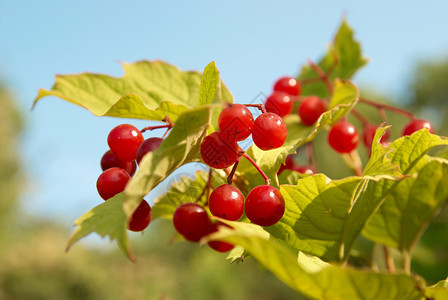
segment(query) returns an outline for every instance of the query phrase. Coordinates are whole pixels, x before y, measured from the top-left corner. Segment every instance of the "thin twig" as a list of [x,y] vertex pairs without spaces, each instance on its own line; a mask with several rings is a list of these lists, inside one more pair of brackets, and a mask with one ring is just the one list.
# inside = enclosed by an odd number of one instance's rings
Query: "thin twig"
[[265,182],[266,185],[270,185],[270,180],[267,176],[253,159],[245,152],[242,156],[249,160],[249,161],[257,170],[262,176],[264,178]]
[[395,264],[392,256],[391,255],[389,248],[387,246],[383,246],[384,253],[385,257],[385,259],[387,270],[391,273],[395,273],[396,271]]
[[368,99],[364,98],[360,98],[358,102],[362,103],[378,108],[378,109],[382,109],[394,112],[405,116],[411,119],[415,119],[415,115],[412,113],[402,109],[386,104],[378,103]]

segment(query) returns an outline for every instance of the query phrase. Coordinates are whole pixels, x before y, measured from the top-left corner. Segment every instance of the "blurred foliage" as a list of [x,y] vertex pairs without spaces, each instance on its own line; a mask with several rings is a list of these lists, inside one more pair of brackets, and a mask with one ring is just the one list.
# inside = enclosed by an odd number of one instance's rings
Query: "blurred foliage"
[[407,88],[408,95],[403,100],[408,103],[410,108],[415,111],[423,112],[428,116],[437,121],[438,133],[442,135],[448,135],[448,111],[447,107],[448,99],[448,56],[443,59],[431,60],[427,60],[419,62],[414,69],[410,82]]

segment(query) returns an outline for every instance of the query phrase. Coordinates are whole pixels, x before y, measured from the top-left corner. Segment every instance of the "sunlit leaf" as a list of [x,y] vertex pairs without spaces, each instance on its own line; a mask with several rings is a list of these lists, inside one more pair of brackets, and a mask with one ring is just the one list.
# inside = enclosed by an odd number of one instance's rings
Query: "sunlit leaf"
[[249,254],[256,259],[265,267],[291,288],[312,299],[324,299],[328,300],[337,299],[349,300],[354,299],[391,299],[416,300],[420,299],[421,295],[412,277],[402,274],[386,274],[358,270],[329,265],[315,257],[311,257],[294,251],[278,240],[269,235],[258,226],[252,224],[236,223],[232,222],[231,225],[234,229],[223,228],[218,232],[208,237],[210,239],[226,241],[244,247]]
[[173,65],[160,61],[141,61],[134,63],[123,63],[124,77],[118,78],[100,74],[86,73],[74,75],[56,75],[56,81],[51,90],[40,89],[38,95],[34,101],[33,108],[41,98],[48,96],[55,96],[87,109],[97,116],[106,116],[155,120],[161,120],[167,114],[174,123],[181,113],[187,109],[196,107],[200,104],[224,101],[233,102],[233,97],[221,81],[212,100],[208,95],[206,100],[199,100],[201,77],[201,73],[196,71],[182,71]]
[[103,237],[109,236],[110,241],[116,241],[117,244],[131,260],[136,260],[130,248],[128,241],[128,237],[126,228],[127,223],[127,219],[123,209],[123,205],[124,197],[123,193],[121,193],[88,211],[74,222],[74,226],[77,226],[68,243],[67,252],[71,246],[82,238],[94,232]]
[[[353,31],[344,19],[337,32],[324,57],[320,60],[318,64],[323,71],[328,72],[332,70],[330,77],[332,80],[336,78],[343,79],[350,79],[359,69],[365,65],[368,61],[362,54],[361,47],[358,41],[355,40]],[[316,95],[322,97],[329,97],[329,92],[322,81],[318,81],[303,85],[302,92],[303,95]],[[317,78],[318,76],[312,68],[308,64],[302,68],[298,78],[303,79]]]

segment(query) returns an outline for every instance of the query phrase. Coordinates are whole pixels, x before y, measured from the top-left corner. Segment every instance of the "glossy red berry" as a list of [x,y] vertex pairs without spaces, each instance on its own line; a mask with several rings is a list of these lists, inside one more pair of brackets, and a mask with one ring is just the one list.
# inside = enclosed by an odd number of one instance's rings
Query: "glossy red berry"
[[348,153],[355,149],[359,142],[359,134],[355,126],[350,123],[346,121],[341,121],[333,126],[330,131],[328,135],[328,142],[332,148],[336,151],[340,153]]
[[278,79],[274,85],[273,90],[276,91],[280,91],[285,92],[293,96],[297,96],[300,95],[301,91],[301,87],[299,82],[296,78],[290,77],[282,77]]
[[314,124],[319,118],[326,110],[326,103],[320,98],[316,96],[307,96],[299,106],[298,110],[298,114],[301,119],[302,123],[309,126]]
[[240,104],[232,104],[223,109],[220,113],[218,118],[218,122],[219,130],[221,133],[221,137],[230,142],[235,142],[244,140],[250,136],[252,127],[254,122],[253,116],[249,109],[245,106]]
[[152,213],[150,205],[143,199],[142,201],[133,214],[128,225],[128,229],[135,232],[143,231],[148,226],[150,222],[152,217]]
[[117,159],[116,157],[111,150],[108,150],[103,156],[101,159],[101,167],[103,171],[113,167],[118,167],[123,169],[127,171],[131,177],[132,177],[136,170],[136,163],[135,161],[123,162]]
[[263,113],[255,119],[254,126],[252,132],[252,137],[254,142],[257,147],[263,150],[268,150],[275,149],[281,147],[284,143],[286,139],[287,135],[287,128],[282,118],[276,114],[272,113]]
[[175,212],[173,216],[173,223],[176,230],[186,239],[190,241],[197,242],[204,236],[210,233],[212,228],[211,226],[212,224],[205,210],[201,205],[194,203],[185,203],[178,207]]
[[[370,149],[373,143],[373,140],[376,133],[377,128],[378,130],[378,125],[373,124],[369,124],[363,128],[363,142],[366,147]],[[390,136],[390,131],[386,130],[382,137],[380,141],[383,144],[387,141]]]
[[402,134],[403,136],[410,135],[415,132],[421,129],[426,128],[428,129],[430,133],[434,134],[434,130],[432,124],[426,120],[422,119],[414,119],[405,126]]
[[104,171],[98,178],[97,183],[97,189],[100,196],[105,200],[106,200],[125,190],[126,185],[130,178],[130,175],[123,169],[117,167],[113,167]]
[[159,148],[161,143],[163,142],[163,138],[154,137],[153,138],[149,138],[143,141],[140,145],[137,151],[136,156],[136,160],[139,165],[142,159],[146,154],[155,150]]
[[214,189],[209,198],[209,205],[210,211],[214,216],[233,221],[236,221],[242,217],[244,210],[244,197],[239,189],[229,184],[224,184]]
[[107,142],[110,148],[115,155],[120,160],[124,162],[131,161],[135,160],[136,154],[138,149],[140,145],[144,140],[143,136],[139,130],[135,127],[129,124],[122,124],[112,129],[108,136]]
[[278,190],[271,186],[267,185],[258,186],[251,190],[246,199],[245,206],[245,211],[246,215],[250,221],[261,226],[270,226],[276,224],[282,217],[284,213],[285,209],[285,204],[284,199],[282,195]]
[[[231,250],[234,248],[234,245],[232,244],[220,241],[211,241],[207,243],[211,248],[218,252],[222,252],[221,253],[230,251]],[[212,233],[218,231],[220,226],[231,228],[231,227],[221,222],[217,222],[213,224],[212,225],[211,229],[212,228],[210,233]]]
[[212,133],[205,138],[202,143],[200,150],[203,161],[209,166],[216,169],[221,169],[226,168],[234,164],[238,157],[238,153],[239,147],[236,142],[230,142],[225,139],[221,137],[221,133],[218,131]]
[[278,91],[274,91],[266,100],[265,104],[265,108],[267,112],[271,112],[276,114],[282,117],[291,113],[293,108],[293,104],[292,97],[290,94],[284,92]]

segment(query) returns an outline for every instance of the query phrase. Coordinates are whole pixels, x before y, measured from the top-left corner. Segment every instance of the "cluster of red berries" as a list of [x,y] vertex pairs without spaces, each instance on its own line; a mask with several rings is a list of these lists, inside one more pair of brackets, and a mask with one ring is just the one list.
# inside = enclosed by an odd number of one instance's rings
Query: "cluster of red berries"
[[[283,216],[285,209],[285,203],[282,195],[277,189],[269,185],[269,179],[248,155],[239,147],[238,142],[245,140],[251,135],[256,146],[265,151],[281,147],[286,140],[287,129],[282,117],[275,113],[267,112],[262,105],[229,104],[221,112],[218,118],[219,131],[213,132],[204,139],[201,145],[201,155],[204,162],[213,169],[226,169],[233,165],[228,180],[228,184],[224,184],[213,190],[208,200],[208,207],[212,215],[226,220],[237,221],[246,213],[247,218],[254,223],[263,226],[270,226],[276,224]],[[204,236],[218,230],[218,226],[227,226],[221,222],[213,223],[204,207],[196,203],[186,203],[177,208],[173,217],[174,228],[189,241],[197,242]],[[245,199],[241,191],[236,187],[232,185],[232,177],[242,155],[248,159],[264,177],[266,184],[253,188]],[[210,242],[209,246],[218,251],[223,252],[230,250],[234,245],[221,242]],[[257,107],[263,113],[255,119],[248,107]]]
[[[101,167],[103,171],[99,177],[96,184],[98,192],[102,199],[107,200],[111,198],[124,190],[128,182],[135,172],[138,164],[140,164],[141,160],[146,153],[153,151],[158,148],[163,140],[162,138],[150,138],[145,140],[141,131],[132,125],[128,124],[121,124],[110,131],[107,140],[110,149],[103,156],[101,160]],[[149,224],[151,220],[151,207],[143,198],[140,204],[133,214],[128,225],[129,230],[138,232],[144,230]]]
[[[301,97],[301,85],[299,81],[292,77],[281,77],[274,85],[272,94],[266,99],[265,106],[267,111],[275,113],[282,117],[292,113],[295,102],[299,102],[297,113],[303,125],[312,126],[327,109],[328,102],[315,95]],[[360,139],[359,132],[355,126],[343,118],[330,129],[327,139],[328,143],[333,149],[339,153],[349,153],[358,147]],[[414,132],[426,127],[430,133],[434,133],[433,127],[428,121],[421,119],[416,119],[411,113],[386,105],[376,104],[371,101],[363,99],[364,103],[376,106],[379,110],[388,109],[400,114],[408,116],[412,120],[403,128],[402,136],[410,135]],[[362,136],[362,140],[366,148],[370,151],[376,130],[379,126],[368,121],[358,113],[356,115],[362,123],[363,129]],[[288,155],[285,162],[281,167],[278,173],[279,174],[286,170],[295,171],[304,174],[314,174],[315,170],[312,166],[304,165],[298,165],[295,161],[296,155]],[[391,133],[386,131],[382,137],[380,142],[386,145]]]

